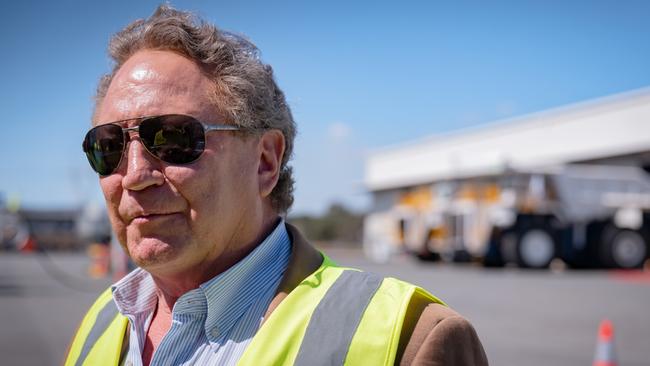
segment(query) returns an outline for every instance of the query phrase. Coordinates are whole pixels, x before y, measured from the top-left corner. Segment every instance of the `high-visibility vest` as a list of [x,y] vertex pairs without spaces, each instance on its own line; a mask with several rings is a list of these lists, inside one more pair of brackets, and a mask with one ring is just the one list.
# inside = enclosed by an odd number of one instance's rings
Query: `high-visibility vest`
[[[402,327],[409,303],[415,295],[445,305],[442,301],[421,288],[393,278],[382,278],[376,275],[336,265],[326,257],[319,269],[305,279],[279,304],[262,325],[238,362],[239,366],[279,365],[394,365]],[[101,295],[85,316],[71,346],[65,365],[118,365],[129,320],[118,312],[109,289]]]

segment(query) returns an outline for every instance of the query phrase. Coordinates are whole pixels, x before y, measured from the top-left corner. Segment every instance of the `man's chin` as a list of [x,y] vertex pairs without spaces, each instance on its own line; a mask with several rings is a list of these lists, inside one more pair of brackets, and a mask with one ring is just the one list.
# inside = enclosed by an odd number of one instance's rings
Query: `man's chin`
[[136,265],[150,272],[153,271],[158,271],[165,268],[169,268],[172,263],[179,257],[180,252],[179,248],[157,239],[146,238],[139,241],[136,245],[130,246],[128,251],[130,257]]

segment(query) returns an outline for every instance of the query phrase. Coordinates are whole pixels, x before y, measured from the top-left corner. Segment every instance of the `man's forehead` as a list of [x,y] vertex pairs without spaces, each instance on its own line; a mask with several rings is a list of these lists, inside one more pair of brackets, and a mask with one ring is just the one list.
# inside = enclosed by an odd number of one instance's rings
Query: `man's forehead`
[[162,85],[168,88],[181,91],[191,90],[198,85],[204,84],[208,81],[196,63],[180,55],[169,51],[149,50],[145,50],[136,53],[127,60],[120,68],[117,72],[109,88],[114,87],[127,86],[136,86],[152,84]]
[[205,77],[197,65],[184,57],[168,51],[148,51],[139,51],[126,61],[116,73],[98,110],[98,114],[95,123],[102,121],[124,119],[142,115],[151,115],[169,113],[186,113],[205,108],[212,86],[211,81]]

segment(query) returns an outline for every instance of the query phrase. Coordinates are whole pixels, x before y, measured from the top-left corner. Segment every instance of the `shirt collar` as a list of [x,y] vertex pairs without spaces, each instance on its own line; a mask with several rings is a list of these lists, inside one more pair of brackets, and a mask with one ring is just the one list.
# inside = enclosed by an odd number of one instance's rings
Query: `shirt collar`
[[111,287],[114,300],[119,311],[126,316],[133,316],[145,312],[153,312],[157,303],[156,287],[152,277],[149,273],[140,268],[137,268],[131,272],[116,283]]

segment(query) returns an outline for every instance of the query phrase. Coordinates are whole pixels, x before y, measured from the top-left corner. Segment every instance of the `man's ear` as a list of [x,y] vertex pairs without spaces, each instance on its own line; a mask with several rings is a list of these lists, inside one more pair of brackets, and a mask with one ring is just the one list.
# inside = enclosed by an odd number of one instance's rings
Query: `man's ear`
[[268,197],[276,185],[279,178],[281,164],[285,150],[285,140],[283,134],[278,130],[267,130],[260,138],[258,146],[260,151],[259,160],[258,176],[259,180],[259,189],[262,197]]

